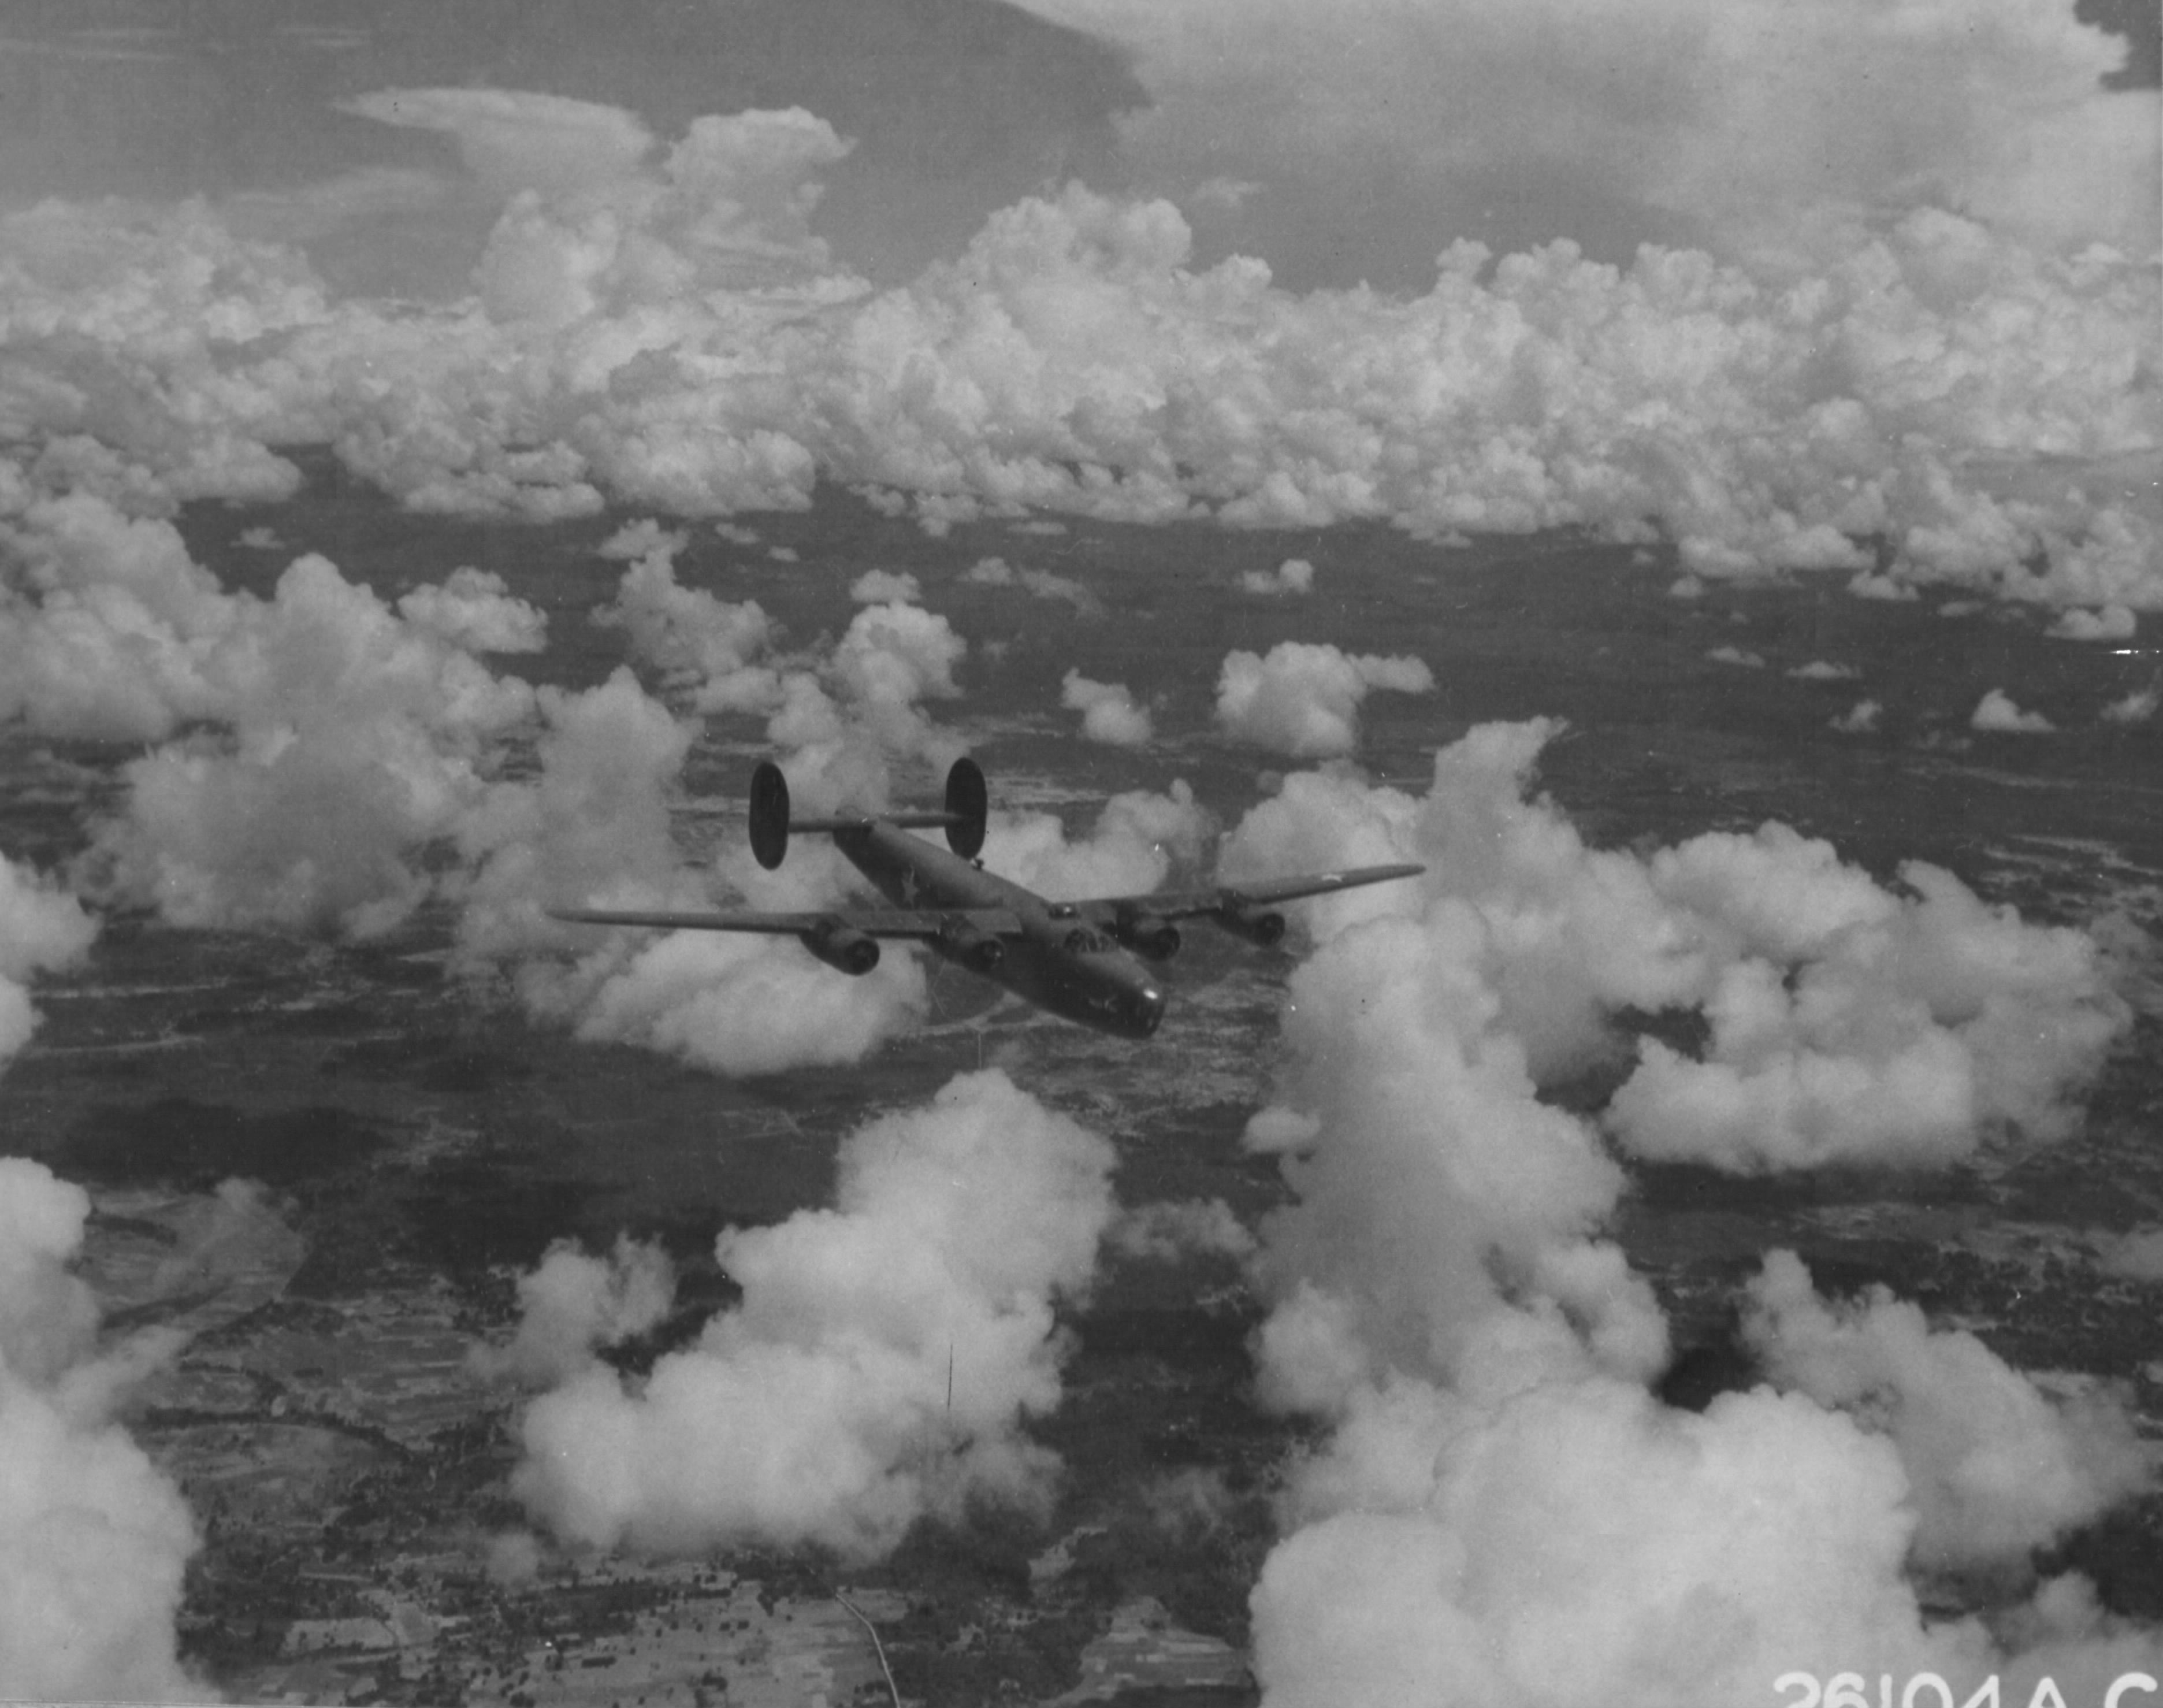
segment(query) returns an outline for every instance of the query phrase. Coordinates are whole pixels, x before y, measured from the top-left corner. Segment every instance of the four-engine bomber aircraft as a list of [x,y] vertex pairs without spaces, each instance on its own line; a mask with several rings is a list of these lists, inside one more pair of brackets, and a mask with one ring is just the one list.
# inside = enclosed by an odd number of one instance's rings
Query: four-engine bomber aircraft
[[[1202,890],[1055,903],[984,870],[979,861],[988,805],[981,769],[965,757],[948,773],[945,810],[875,817],[856,815],[791,820],[786,778],[772,762],[762,762],[752,776],[748,829],[755,857],[769,870],[782,863],[790,831],[825,833],[893,905],[796,912],[747,910],[702,913],[572,909],[551,911],[553,918],[574,923],[793,935],[822,962],[859,977],[878,965],[880,937],[919,940],[947,959],[1062,1017],[1123,1038],[1145,1039],[1158,1028],[1166,1001],[1143,961],[1167,961],[1181,943],[1176,920],[1198,916],[1260,946],[1276,944],[1286,930],[1282,902],[1417,875],[1421,865],[1390,865]],[[942,827],[949,848],[944,850],[906,831]]]

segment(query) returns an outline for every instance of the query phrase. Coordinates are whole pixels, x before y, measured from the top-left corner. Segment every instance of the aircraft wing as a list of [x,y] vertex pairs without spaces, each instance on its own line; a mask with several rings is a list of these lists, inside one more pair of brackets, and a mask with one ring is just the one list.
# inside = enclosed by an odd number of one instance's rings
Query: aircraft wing
[[1220,886],[1209,888],[1095,899],[1073,904],[1094,920],[1139,914],[1171,920],[1269,905],[1418,875],[1426,869],[1419,864],[1396,864]]
[[1023,930],[1019,917],[1009,909],[914,909],[843,907],[822,910],[799,912],[752,910],[690,912],[563,909],[548,909],[550,918],[568,923],[796,935],[835,922],[873,937],[932,940],[964,925],[992,935],[1016,935]]

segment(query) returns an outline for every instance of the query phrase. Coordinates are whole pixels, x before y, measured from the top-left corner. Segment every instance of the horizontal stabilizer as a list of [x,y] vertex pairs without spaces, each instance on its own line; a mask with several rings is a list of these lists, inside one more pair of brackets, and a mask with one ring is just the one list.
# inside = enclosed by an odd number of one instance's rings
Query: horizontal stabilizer
[[941,828],[963,822],[955,815],[945,812],[926,811],[890,815],[860,814],[791,819],[788,828],[792,833],[829,833],[866,827],[877,821],[900,829]]

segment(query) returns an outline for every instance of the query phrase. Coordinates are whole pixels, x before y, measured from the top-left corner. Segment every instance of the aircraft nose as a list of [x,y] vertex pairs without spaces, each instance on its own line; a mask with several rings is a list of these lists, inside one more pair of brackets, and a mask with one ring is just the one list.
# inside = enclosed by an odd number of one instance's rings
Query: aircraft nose
[[1166,1000],[1162,992],[1153,985],[1144,985],[1134,993],[1133,1014],[1143,1036],[1152,1035],[1160,1024],[1166,1005]]

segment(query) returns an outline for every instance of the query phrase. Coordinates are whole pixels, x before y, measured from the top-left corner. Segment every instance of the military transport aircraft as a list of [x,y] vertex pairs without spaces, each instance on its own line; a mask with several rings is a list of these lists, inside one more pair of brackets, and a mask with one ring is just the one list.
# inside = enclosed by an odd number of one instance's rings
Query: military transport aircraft
[[[773,762],[762,762],[753,773],[749,807],[750,838],[756,858],[768,870],[781,865],[790,831],[825,834],[894,905],[803,912],[757,911],[686,912],[552,909],[551,917],[572,923],[795,935],[817,959],[853,976],[865,975],[879,963],[878,938],[912,939],[1060,1016],[1118,1036],[1139,1040],[1153,1034],[1162,1019],[1166,998],[1141,959],[1167,961],[1181,944],[1176,920],[1197,916],[1260,946],[1276,944],[1286,930],[1281,903],[1419,874],[1419,864],[1383,866],[1199,890],[1055,903],[984,870],[977,857],[984,838],[988,799],[982,770],[966,757],[956,761],[946,779],[945,810],[875,817],[856,814],[791,820],[787,781]],[[947,851],[905,832],[935,826],[945,830]]]

